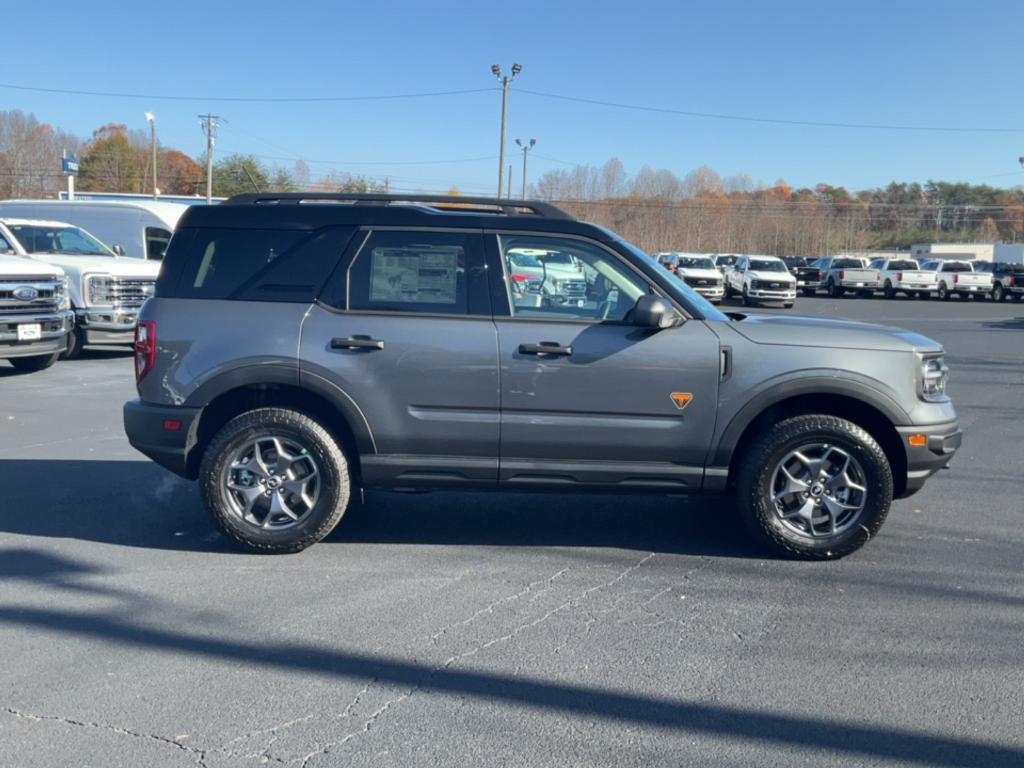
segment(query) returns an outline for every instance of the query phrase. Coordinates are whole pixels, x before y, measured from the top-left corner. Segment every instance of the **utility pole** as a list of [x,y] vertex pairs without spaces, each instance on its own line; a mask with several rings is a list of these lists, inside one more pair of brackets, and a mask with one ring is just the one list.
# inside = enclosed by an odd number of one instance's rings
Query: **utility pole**
[[151,127],[151,147],[152,161],[153,191],[153,199],[158,200],[159,192],[157,181],[157,143],[156,120],[154,115],[150,112],[146,112],[145,116]]
[[511,70],[511,77],[503,76],[501,68],[498,64],[492,65],[491,71],[502,84],[502,101],[500,139],[499,170],[497,197],[501,198],[503,193],[505,165],[505,154],[507,123],[507,113],[509,85],[521,71],[522,67],[517,63],[513,63]]
[[526,143],[517,138],[515,142],[518,146],[522,148],[523,154],[522,194],[521,199],[527,199],[527,175],[528,153],[536,145],[536,140],[532,138]]
[[212,182],[213,160],[213,149],[215,144],[216,130],[219,127],[216,121],[220,116],[213,115],[209,114],[199,116],[203,120],[201,126],[207,138],[206,175],[206,199],[208,206],[212,201]]

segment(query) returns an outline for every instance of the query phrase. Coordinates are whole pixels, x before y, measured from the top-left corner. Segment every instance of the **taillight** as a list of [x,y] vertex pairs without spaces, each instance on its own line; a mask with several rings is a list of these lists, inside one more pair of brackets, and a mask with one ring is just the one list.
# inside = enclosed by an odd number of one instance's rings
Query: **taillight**
[[901,272],[900,271],[897,275],[897,280],[898,282],[902,282],[903,280],[903,273]]
[[156,325],[154,321],[138,321],[135,332],[134,353],[136,382],[139,382],[151,371],[155,364],[156,350]]
[[515,283],[526,283],[529,281],[529,277],[525,275],[519,274],[511,274],[510,279]]
[[959,278],[958,274],[955,274],[954,272],[953,279],[953,283],[956,284],[958,283]]
[[845,270],[840,270],[839,275],[839,279],[841,280],[845,279]]
[[818,281],[822,283],[825,279],[825,274],[823,271],[819,271],[818,274]]
[[1016,281],[1015,277],[1011,275],[1008,278],[1007,284],[1010,286],[1014,286],[1016,285]]

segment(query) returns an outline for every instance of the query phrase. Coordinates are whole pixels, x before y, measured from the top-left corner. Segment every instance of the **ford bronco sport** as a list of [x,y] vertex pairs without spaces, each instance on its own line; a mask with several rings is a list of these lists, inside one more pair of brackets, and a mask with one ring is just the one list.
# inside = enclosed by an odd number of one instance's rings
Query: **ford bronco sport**
[[[354,493],[364,488],[410,491],[465,489],[660,493],[732,492],[739,513],[755,536],[778,552],[823,560],[852,553],[879,530],[894,498],[909,496],[950,460],[962,440],[955,411],[945,392],[947,373],[940,344],[914,333],[866,324],[817,319],[722,313],[643,253],[606,229],[580,222],[547,203],[473,198],[300,194],[240,195],[219,206],[189,208],[172,239],[152,298],[141,309],[134,355],[139,398],[124,405],[125,428],[133,446],[179,475],[199,480],[203,501],[220,530],[255,551],[294,553],[325,537],[339,523]],[[574,303],[512,286],[509,254],[536,251],[567,253],[579,264],[584,293]]]

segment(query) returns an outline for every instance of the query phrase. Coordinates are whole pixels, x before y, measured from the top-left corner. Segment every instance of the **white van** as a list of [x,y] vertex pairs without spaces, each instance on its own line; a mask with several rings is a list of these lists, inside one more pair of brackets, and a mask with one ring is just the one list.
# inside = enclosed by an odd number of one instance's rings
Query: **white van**
[[131,258],[161,260],[176,224],[188,207],[184,204],[158,201],[112,201],[11,200],[0,202],[0,217],[57,221],[73,225],[88,231],[114,251]]

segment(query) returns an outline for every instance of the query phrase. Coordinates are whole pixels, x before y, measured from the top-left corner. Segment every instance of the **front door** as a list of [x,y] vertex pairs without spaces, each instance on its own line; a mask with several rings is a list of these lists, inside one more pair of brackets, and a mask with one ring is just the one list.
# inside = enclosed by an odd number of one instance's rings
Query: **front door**
[[324,301],[312,307],[302,327],[300,375],[309,387],[315,380],[324,381],[354,407],[355,419],[364,418],[372,439],[372,449],[360,456],[362,479],[367,486],[394,488],[492,486],[496,485],[499,438],[499,393],[495,328],[491,314],[480,232],[380,229],[357,233],[350,255],[343,261],[344,279],[333,280]]
[[[560,486],[679,491],[701,487],[704,459],[714,430],[719,376],[719,343],[716,335],[700,320],[686,320],[671,328],[656,330],[632,325],[630,314],[639,296],[657,292],[651,282],[610,249],[593,241],[562,236],[502,234],[487,244],[500,261],[508,303],[507,316],[497,318],[502,398],[499,482],[508,487]],[[514,278],[514,254],[528,252],[543,266],[547,255],[571,256],[580,269],[565,293],[530,290]]]

